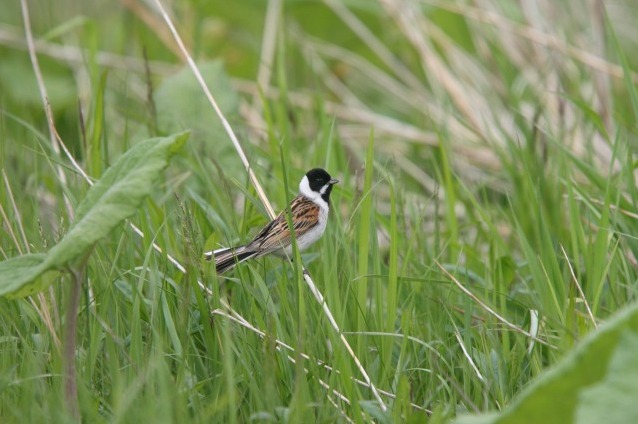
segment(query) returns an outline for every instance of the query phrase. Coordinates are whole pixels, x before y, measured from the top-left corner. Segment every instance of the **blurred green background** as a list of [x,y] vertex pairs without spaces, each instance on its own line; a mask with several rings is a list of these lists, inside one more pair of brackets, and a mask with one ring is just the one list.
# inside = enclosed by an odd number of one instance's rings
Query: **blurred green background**
[[[267,219],[226,132],[193,77],[154,1],[62,1],[27,1],[35,48],[58,135],[82,169],[95,180],[129,147],[146,138],[190,129],[191,137],[151,197],[131,220],[146,234],[141,238],[125,225],[97,245],[87,263],[79,314],[76,358],[81,417],[86,421],[300,422],[447,421],[460,414],[504,409],[532,382],[608,318],[636,300],[638,269],[636,163],[638,108],[637,9],[633,1],[500,1],[358,0],[184,1],[162,2],[247,153],[252,167],[278,211],[296,192],[296,184],[306,170],[320,165],[342,181],[334,193],[329,229],[321,242],[302,256],[336,318],[390,410],[384,414],[333,329],[299,277],[285,261],[266,259],[240,269],[230,280],[218,281],[200,255],[206,249],[247,241]],[[3,260],[27,252],[44,252],[64,235],[88,186],[66,155],[55,150],[28,50],[21,1],[4,1],[0,15],[0,157],[2,161],[0,253]],[[63,273],[40,298],[0,301],[0,421],[9,422],[68,421],[71,415],[64,408],[63,356],[60,349],[70,276]],[[228,305],[267,335],[264,339],[228,318]],[[275,349],[275,338],[294,346],[289,358]],[[153,243],[182,263],[189,272],[184,276]],[[332,371],[300,356],[302,352],[332,367]]]

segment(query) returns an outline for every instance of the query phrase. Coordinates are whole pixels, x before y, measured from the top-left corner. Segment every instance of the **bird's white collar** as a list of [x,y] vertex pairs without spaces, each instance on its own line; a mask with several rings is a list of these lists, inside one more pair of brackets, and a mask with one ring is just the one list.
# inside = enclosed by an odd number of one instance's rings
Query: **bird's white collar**
[[[312,190],[309,185],[309,181],[306,175],[301,180],[299,187],[300,194],[301,194],[311,200],[325,211],[329,211],[329,206],[327,202],[321,197],[322,193]],[[322,188],[323,192],[327,189],[327,185]]]

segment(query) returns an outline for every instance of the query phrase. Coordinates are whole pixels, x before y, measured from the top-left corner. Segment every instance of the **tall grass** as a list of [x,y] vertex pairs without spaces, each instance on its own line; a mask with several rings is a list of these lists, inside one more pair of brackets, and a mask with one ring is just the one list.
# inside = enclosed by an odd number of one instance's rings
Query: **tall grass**
[[[635,29],[628,24],[637,12],[628,4],[583,6],[581,2],[461,3],[383,0],[378,3],[326,2],[270,2],[271,15],[260,2],[171,4],[175,23],[197,60],[221,58],[229,79],[218,64],[206,68],[205,76],[246,150],[251,167],[278,211],[296,194],[298,181],[306,170],[321,165],[342,181],[333,192],[329,224],[322,241],[300,255],[347,340],[389,409],[385,415],[323,310],[305,285],[299,263],[268,258],[244,264],[223,279],[200,256],[205,249],[247,241],[267,219],[264,207],[201,92],[174,76],[180,65],[164,23],[144,5],[124,0],[120,10],[68,2],[52,11],[49,3],[31,4],[33,30],[58,133],[82,168],[95,179],[124,151],[147,135],[194,127],[192,138],[133,220],[145,237],[125,225],[97,244],[86,265],[78,318],[76,362],[80,413],[85,422],[270,422],[447,421],[460,412],[502,409],[534,379],[614,313],[637,298],[636,190],[633,155],[636,117]],[[89,187],[67,158],[53,150],[25,45],[20,10],[8,7],[0,32],[0,155],[2,159],[0,255],[4,258],[48,249],[72,223],[64,198],[75,208]],[[41,297],[0,301],[0,422],[72,421],[64,406],[63,350],[71,276],[63,273]],[[276,46],[270,58],[259,49],[270,43]],[[188,272],[177,269],[166,254],[174,256]],[[254,84],[259,73],[264,87]]]

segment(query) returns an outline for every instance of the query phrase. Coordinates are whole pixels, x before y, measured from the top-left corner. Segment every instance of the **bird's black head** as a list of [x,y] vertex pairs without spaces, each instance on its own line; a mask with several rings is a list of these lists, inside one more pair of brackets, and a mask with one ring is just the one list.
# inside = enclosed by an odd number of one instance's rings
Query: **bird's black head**
[[333,185],[339,182],[339,180],[333,178],[323,169],[319,168],[315,168],[307,172],[306,175],[310,189],[315,192],[320,193],[323,200],[329,203],[329,198],[331,190]]

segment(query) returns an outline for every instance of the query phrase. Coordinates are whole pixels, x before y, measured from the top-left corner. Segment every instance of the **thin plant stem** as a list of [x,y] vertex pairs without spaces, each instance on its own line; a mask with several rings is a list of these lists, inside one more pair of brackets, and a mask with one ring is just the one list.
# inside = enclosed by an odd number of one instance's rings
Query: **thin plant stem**
[[75,357],[77,337],[77,315],[79,307],[80,298],[82,283],[84,276],[84,265],[76,269],[72,269],[70,273],[72,280],[71,289],[67,306],[65,327],[66,331],[64,343],[64,354],[63,358],[64,368],[65,389],[64,391],[67,410],[72,417],[79,421],[80,417],[77,387],[77,374],[75,362]]

